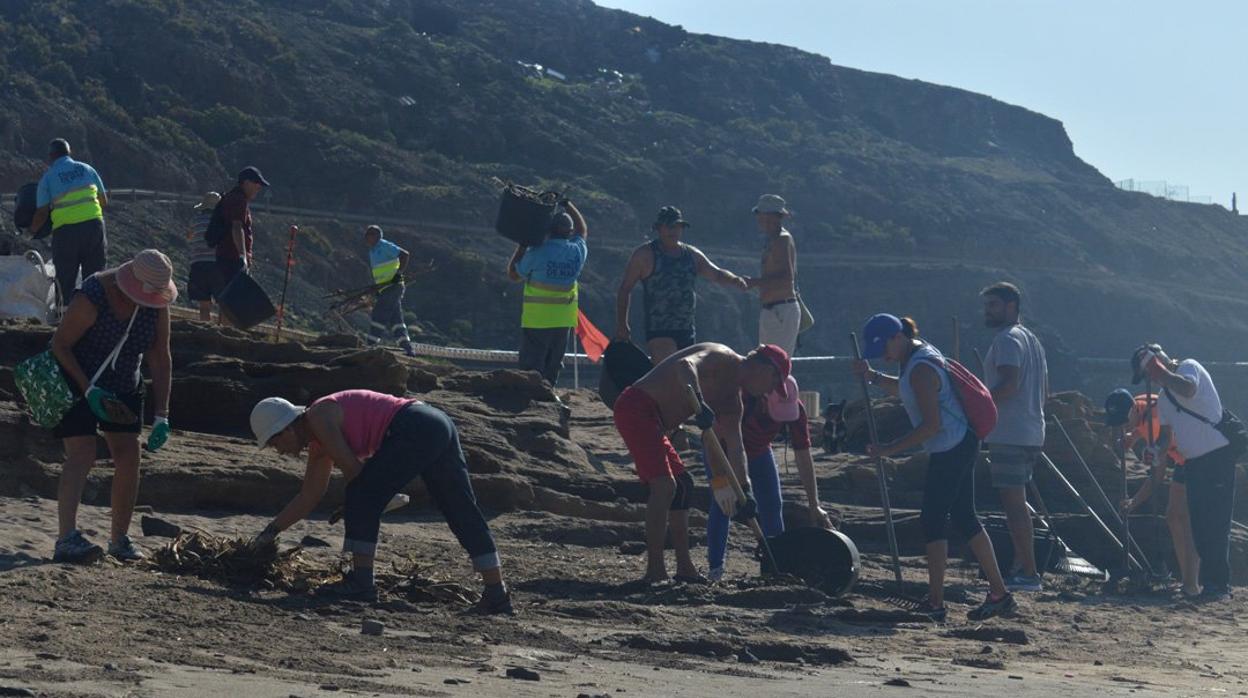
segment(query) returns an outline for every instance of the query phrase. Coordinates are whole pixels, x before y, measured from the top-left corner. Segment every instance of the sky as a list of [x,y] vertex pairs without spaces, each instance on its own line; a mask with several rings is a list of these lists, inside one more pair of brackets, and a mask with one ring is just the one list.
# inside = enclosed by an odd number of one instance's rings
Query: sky
[[648,16],[696,32],[788,45],[829,57],[834,64],[960,87],[1031,109],[1062,121],[1078,155],[1112,180],[1164,181],[1188,187],[1192,196],[1204,195],[1229,208],[1232,191],[1239,192],[1241,213],[1248,210],[1248,86],[1248,1],[1244,0],[1047,0],[595,0],[598,4]]

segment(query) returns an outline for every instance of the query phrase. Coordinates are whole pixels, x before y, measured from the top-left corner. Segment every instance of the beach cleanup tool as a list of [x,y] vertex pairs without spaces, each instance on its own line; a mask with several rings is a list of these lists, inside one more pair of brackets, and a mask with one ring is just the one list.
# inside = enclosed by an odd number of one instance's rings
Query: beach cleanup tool
[[602,369],[599,380],[599,396],[608,407],[612,407],[621,392],[646,375],[653,367],[648,355],[636,345],[627,341],[612,341],[603,352],[602,361]]
[[[1121,530],[1123,526],[1121,518],[1118,514],[1118,508],[1109,498],[1095,476],[1091,468],[1078,449],[1068,431],[1059,419],[1054,416],[1052,421],[1058,428],[1082,469],[1101,499],[1111,520]],[[1118,544],[1128,547],[1134,555],[1128,560],[1152,575],[1152,569],[1142,549],[1132,539],[1125,539]],[[1055,472],[1058,467],[1045,456]],[[1093,513],[1091,507],[1084,502],[1090,512]],[[1070,490],[1074,491],[1073,486],[1069,486]],[[1071,484],[1067,480],[1066,485]]]
[[[383,510],[383,514],[396,510],[405,506],[410,502],[410,496],[400,492],[394,495]],[[339,506],[331,514],[328,520],[329,525],[334,525],[343,518],[344,514],[343,507]]]
[[[735,495],[738,506],[746,505],[747,498],[734,470],[728,460],[717,435],[712,427],[702,430],[702,439],[707,458],[707,466],[712,478],[726,477]],[[747,524],[756,537],[764,552],[765,562],[770,564],[770,569],[784,571],[776,562],[770,545],[758,522],[756,511],[749,516]],[[689,385],[686,390],[689,403],[696,415],[699,411],[701,403],[693,386]]]
[[265,291],[247,271],[238,271],[217,300],[221,311],[231,324],[240,329],[248,329],[275,316],[277,311]]
[[[1124,550],[1124,544],[1113,532],[1105,522],[1095,511],[1046,454],[1042,453],[1040,462],[1048,467],[1050,471],[1071,497],[1081,506],[1097,525],[1105,536],[1120,550]],[[1130,562],[1142,567],[1134,557],[1130,557]]]
[[288,287],[292,270],[295,264],[294,251],[297,233],[299,229],[297,225],[291,225],[289,228],[289,239],[287,251],[285,273],[282,290],[282,292],[277,310],[277,316],[274,342],[280,342],[281,333],[283,325]]
[[[882,457],[877,455],[874,459],[881,498],[881,504],[884,512],[887,537],[893,564],[895,581],[899,590],[903,587],[901,567],[895,528],[889,498],[887,480]],[[870,442],[873,446],[879,448],[878,434],[867,380],[865,374],[860,379],[864,399]],[[862,360],[862,355],[856,333],[851,332],[850,337],[855,360]]]

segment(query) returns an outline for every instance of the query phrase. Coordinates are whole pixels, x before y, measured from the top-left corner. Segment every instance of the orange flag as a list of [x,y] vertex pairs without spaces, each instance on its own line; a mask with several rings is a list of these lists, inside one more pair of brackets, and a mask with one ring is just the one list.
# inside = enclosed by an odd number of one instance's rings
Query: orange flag
[[608,338],[595,326],[589,320],[582,311],[578,309],[578,320],[576,328],[576,334],[584,348],[586,354],[592,362],[598,362],[609,343]]

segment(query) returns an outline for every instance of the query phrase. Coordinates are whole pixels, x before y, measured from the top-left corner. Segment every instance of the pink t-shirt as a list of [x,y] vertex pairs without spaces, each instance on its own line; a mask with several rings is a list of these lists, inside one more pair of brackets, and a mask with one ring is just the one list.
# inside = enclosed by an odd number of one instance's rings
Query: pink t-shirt
[[373,455],[379,448],[393,417],[404,407],[418,401],[410,398],[399,398],[387,394],[366,390],[347,390],[331,394],[315,401],[312,406],[325,402],[332,402],[339,405],[343,413],[343,433],[345,439],[355,456],[363,460]]

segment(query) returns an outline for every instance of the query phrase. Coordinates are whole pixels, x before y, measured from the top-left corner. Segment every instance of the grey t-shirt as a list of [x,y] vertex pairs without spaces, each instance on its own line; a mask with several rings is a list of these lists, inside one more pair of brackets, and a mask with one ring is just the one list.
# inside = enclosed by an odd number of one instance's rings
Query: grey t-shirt
[[1031,331],[1016,323],[998,332],[984,360],[985,384],[992,390],[1000,381],[999,366],[1017,366],[1020,371],[1019,390],[1012,396],[998,403],[998,419],[996,427],[985,440],[989,444],[1041,447],[1045,441],[1045,425],[1044,406],[1048,391],[1047,363],[1043,347]]

